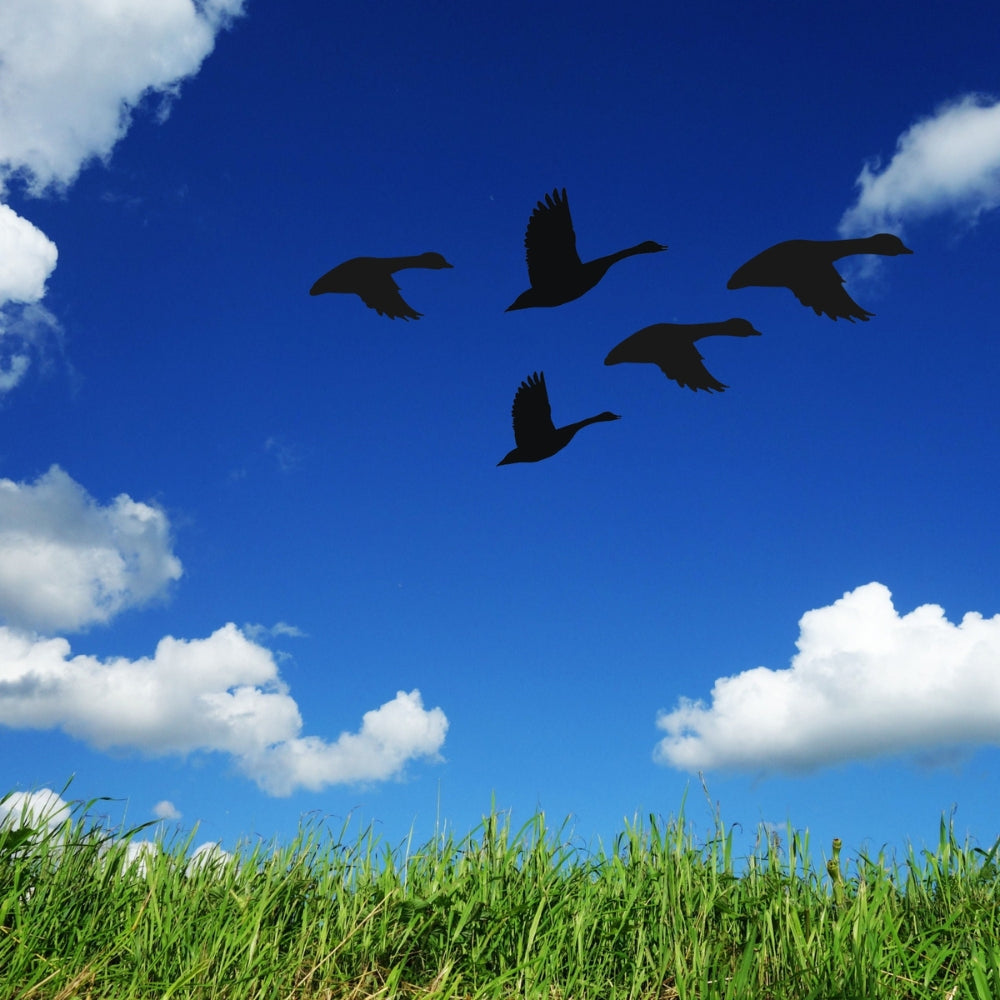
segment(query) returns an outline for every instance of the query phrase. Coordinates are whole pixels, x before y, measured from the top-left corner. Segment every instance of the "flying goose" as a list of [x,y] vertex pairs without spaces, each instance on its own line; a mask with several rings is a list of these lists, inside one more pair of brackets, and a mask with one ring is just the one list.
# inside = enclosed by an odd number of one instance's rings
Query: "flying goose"
[[404,301],[392,276],[397,271],[408,268],[444,269],[452,267],[440,253],[428,252],[419,255],[389,258],[357,257],[340,264],[323,275],[311,286],[310,295],[314,296],[325,293],[356,293],[367,306],[393,319],[400,317],[406,320],[420,318],[422,314],[414,310]]
[[832,264],[837,259],[854,254],[875,254],[889,256],[912,253],[897,236],[885,232],[864,238],[826,241],[792,240],[778,243],[744,263],[728,281],[727,288],[736,289],[751,286],[788,287],[802,304],[812,308],[817,315],[824,313],[834,320],[841,318],[866,321],[875,314],[860,307],[843,289],[843,279]]
[[621,419],[619,415],[607,411],[560,428],[555,427],[551,418],[551,410],[543,373],[534,373],[521,382],[514,399],[512,409],[513,428],[516,445],[497,465],[521,462],[536,462],[551,456],[566,446],[579,429],[592,423]]
[[703,357],[693,344],[705,337],[722,335],[738,337],[761,335],[746,319],[735,318],[715,323],[685,324],[660,323],[648,326],[631,335],[611,350],[603,362],[607,366],[625,362],[650,363],[656,364],[668,378],[691,390],[724,391],[728,386],[716,380],[702,364]]
[[526,258],[531,288],[520,295],[505,311],[534,307],[556,306],[577,299],[597,284],[612,264],[632,255],[666,250],[667,246],[651,241],[584,263],[579,258],[565,189],[546,194],[544,203],[539,201],[528,222],[525,238]]

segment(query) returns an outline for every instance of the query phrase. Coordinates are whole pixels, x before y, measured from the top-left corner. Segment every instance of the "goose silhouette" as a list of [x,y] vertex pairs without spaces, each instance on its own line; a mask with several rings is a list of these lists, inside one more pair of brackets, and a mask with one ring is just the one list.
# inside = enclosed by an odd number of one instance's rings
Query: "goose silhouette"
[[657,365],[668,378],[691,390],[724,391],[728,386],[716,380],[702,364],[703,357],[693,344],[704,337],[724,335],[737,337],[760,336],[760,332],[746,319],[735,318],[715,323],[685,324],[660,323],[648,326],[631,335],[611,350],[603,362],[607,366],[625,362],[650,363]]
[[552,456],[567,445],[579,429],[593,423],[621,419],[619,415],[607,411],[560,428],[555,427],[551,418],[551,410],[543,372],[532,374],[522,381],[515,395],[512,407],[513,430],[516,446],[499,462],[497,466],[522,462],[536,462]]
[[834,320],[841,318],[866,321],[874,314],[859,306],[847,293],[843,286],[844,280],[833,265],[833,261],[843,257],[858,254],[875,254],[889,256],[912,253],[895,234],[881,233],[869,237],[828,241],[792,240],[778,243],[744,263],[729,279],[726,288],[735,289],[751,286],[788,287],[802,304],[812,308],[817,315],[824,313]]
[[530,288],[521,294],[505,311],[510,311],[532,307],[552,307],[574,300],[596,285],[613,264],[629,256],[666,250],[667,246],[651,240],[583,264],[576,250],[576,240],[565,190],[546,194],[544,203],[539,201],[528,222],[524,241]]
[[440,253],[428,252],[419,255],[387,258],[369,257],[358,257],[345,261],[324,274],[311,286],[310,295],[329,293],[357,294],[367,306],[373,309],[380,315],[386,315],[391,318],[418,319],[423,315],[410,307],[402,297],[392,274],[400,270],[411,268],[442,269],[452,267]]

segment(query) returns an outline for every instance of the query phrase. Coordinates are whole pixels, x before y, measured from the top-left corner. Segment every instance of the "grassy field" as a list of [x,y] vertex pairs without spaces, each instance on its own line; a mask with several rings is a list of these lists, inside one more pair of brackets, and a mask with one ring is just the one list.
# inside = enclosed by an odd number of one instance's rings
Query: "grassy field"
[[943,819],[937,849],[901,859],[840,857],[836,840],[829,860],[817,869],[800,835],[766,839],[750,858],[734,858],[732,837],[717,816],[715,836],[699,846],[681,818],[626,825],[611,844],[585,851],[538,815],[516,832],[495,812],[465,839],[441,835],[422,847],[389,847],[367,832],[348,841],[319,822],[303,827],[293,842],[192,859],[190,839],[138,850],[142,831],[104,831],[87,820],[88,802],[59,828],[43,832],[9,821],[0,833],[0,997],[9,1000],[36,998],[225,998],[231,1000],[311,1000],[315,998],[483,998],[749,1000],[997,1000],[1000,996],[1000,841],[989,852],[958,843]]

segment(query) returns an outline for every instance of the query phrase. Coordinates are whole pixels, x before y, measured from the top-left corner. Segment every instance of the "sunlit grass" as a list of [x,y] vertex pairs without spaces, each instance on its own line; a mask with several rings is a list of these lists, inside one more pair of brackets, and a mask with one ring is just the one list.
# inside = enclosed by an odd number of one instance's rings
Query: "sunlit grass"
[[442,834],[420,848],[386,846],[369,830],[351,839],[316,822],[305,824],[292,842],[191,859],[191,840],[159,840],[155,848],[138,849],[140,829],[110,833],[87,821],[87,803],[55,829],[8,821],[0,834],[0,998],[40,998],[225,998],[231,1000],[306,1000],[310,998],[622,998],[762,1000],[996,1000],[1000,995],[1000,841],[989,852],[958,843],[944,819],[936,852],[910,852],[903,860],[840,857],[839,843],[827,863],[814,866],[807,839],[789,829],[781,844],[767,834],[750,858],[733,858],[733,839],[717,816],[714,837],[699,845],[680,818],[628,823],[612,843],[586,852],[538,814],[518,830],[496,811],[463,840]]

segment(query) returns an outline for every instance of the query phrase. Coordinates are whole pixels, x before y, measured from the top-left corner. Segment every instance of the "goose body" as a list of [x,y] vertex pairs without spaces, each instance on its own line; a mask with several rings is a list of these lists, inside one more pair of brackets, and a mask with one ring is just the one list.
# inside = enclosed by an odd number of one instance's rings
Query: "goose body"
[[576,251],[576,240],[565,190],[556,190],[538,203],[529,219],[525,236],[526,260],[531,288],[521,294],[505,311],[510,311],[532,307],[552,307],[574,300],[596,285],[613,264],[629,256],[666,250],[668,246],[651,241],[584,263]]
[[553,455],[567,445],[579,429],[592,423],[621,419],[619,415],[607,411],[557,429],[551,420],[551,410],[543,373],[534,373],[521,382],[514,399],[512,409],[513,428],[516,445],[497,465],[521,462],[537,462]]
[[817,315],[824,314],[835,320],[841,318],[866,321],[875,314],[860,307],[843,288],[843,279],[832,264],[836,259],[857,254],[875,254],[889,256],[912,253],[896,235],[884,233],[863,238],[827,241],[791,240],[776,244],[743,264],[728,281],[727,288],[736,289],[749,286],[788,287],[802,304],[812,308]]
[[392,274],[400,270],[411,268],[441,269],[452,267],[440,253],[428,252],[419,255],[389,258],[359,257],[346,261],[327,272],[311,286],[310,295],[329,293],[357,294],[367,306],[373,309],[380,315],[386,315],[393,319],[399,317],[405,320],[420,318],[422,314],[411,308],[402,297]]
[[693,392],[701,389],[721,392],[729,387],[714,378],[703,365],[703,357],[695,346],[695,342],[705,337],[722,335],[740,337],[757,336],[762,335],[747,320],[735,318],[720,322],[695,324],[679,324],[661,323],[645,327],[624,340],[610,351],[603,364],[611,365],[627,362],[656,364],[666,376],[682,387],[688,386]]

